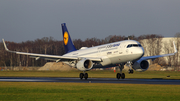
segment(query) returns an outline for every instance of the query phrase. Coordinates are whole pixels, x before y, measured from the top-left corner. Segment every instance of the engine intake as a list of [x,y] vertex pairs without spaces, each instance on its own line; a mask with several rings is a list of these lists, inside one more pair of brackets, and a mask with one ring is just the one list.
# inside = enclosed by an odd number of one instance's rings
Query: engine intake
[[85,71],[91,70],[93,66],[93,62],[91,60],[85,58],[81,59],[81,60],[77,62],[76,67],[78,70]]
[[138,72],[146,71],[149,67],[149,62],[146,60],[139,60],[135,62],[132,67],[135,71],[140,71]]

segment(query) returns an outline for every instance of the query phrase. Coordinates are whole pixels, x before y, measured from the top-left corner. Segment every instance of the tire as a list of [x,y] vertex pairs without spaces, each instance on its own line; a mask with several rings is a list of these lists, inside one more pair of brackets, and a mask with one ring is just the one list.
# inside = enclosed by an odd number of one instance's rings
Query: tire
[[132,75],[134,72],[132,69],[131,71]]
[[131,74],[131,70],[129,68],[128,73]]
[[129,74],[133,74],[134,71],[129,69],[128,72]]
[[83,72],[82,74],[81,72],[79,76],[81,80],[82,80],[84,76]]
[[84,77],[86,81],[88,77],[88,73],[85,73],[84,76]]
[[120,73],[117,73],[116,78],[119,79],[120,79],[121,75]]
[[125,75],[126,74],[122,73],[121,78],[124,79],[125,79]]

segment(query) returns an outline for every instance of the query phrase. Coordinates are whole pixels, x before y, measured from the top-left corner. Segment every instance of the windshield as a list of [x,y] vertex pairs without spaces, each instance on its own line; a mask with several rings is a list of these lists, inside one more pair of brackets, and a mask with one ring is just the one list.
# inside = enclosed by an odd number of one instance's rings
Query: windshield
[[142,47],[141,44],[129,44],[127,47],[127,48],[136,47]]

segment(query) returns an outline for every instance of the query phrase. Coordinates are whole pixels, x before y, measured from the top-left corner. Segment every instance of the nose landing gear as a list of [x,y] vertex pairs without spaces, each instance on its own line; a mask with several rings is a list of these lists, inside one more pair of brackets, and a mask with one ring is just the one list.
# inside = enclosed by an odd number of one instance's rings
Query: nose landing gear
[[125,64],[130,68],[128,71],[129,74],[133,74],[134,71],[132,69],[132,63],[133,62],[129,61]]
[[128,71],[129,74],[133,74],[134,71],[130,69]]

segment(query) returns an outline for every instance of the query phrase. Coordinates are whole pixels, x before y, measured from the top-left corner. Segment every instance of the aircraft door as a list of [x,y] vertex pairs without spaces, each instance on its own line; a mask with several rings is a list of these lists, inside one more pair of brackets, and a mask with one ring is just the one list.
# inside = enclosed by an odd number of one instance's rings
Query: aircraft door
[[98,49],[98,53],[97,56],[101,56],[101,49]]

